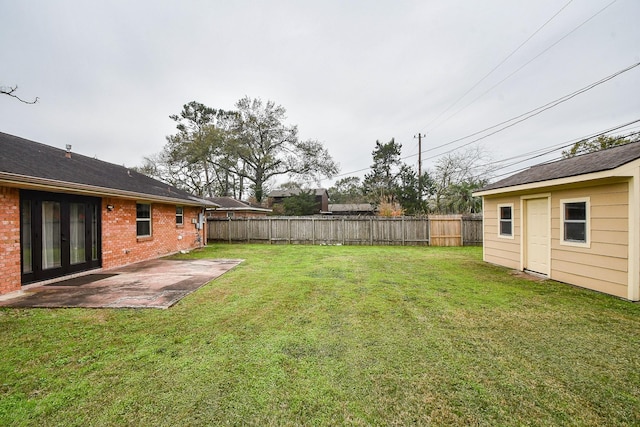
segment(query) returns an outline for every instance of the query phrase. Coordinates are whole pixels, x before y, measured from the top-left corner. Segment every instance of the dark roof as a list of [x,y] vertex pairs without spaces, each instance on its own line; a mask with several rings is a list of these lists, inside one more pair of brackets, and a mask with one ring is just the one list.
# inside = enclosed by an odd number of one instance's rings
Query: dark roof
[[553,162],[540,164],[484,187],[480,192],[496,189],[551,180],[611,170],[640,158],[640,142],[635,142],[603,150]]
[[271,191],[268,195],[268,197],[287,197],[300,194],[303,191],[309,192],[310,191],[317,196],[320,195],[328,194],[327,190],[323,188],[312,189],[308,190],[304,190],[297,188],[291,189],[280,189]]
[[186,192],[125,167],[88,157],[72,152],[70,158],[66,157],[66,151],[12,135],[0,132],[0,179],[6,179],[11,178],[17,182],[30,180],[45,185],[59,185],[63,188],[67,187],[74,188],[78,186],[94,190],[98,195],[103,188],[107,193],[137,195],[146,195],[153,198],[180,200],[186,203],[204,205],[209,203]]
[[255,206],[249,204],[227,196],[223,196],[221,197],[217,197],[207,198],[207,200],[212,202],[217,205],[217,210],[223,210],[228,209],[237,210],[270,211],[272,210]]
[[361,203],[357,204],[328,204],[328,210],[334,212],[374,212],[375,210],[374,205],[367,203]]

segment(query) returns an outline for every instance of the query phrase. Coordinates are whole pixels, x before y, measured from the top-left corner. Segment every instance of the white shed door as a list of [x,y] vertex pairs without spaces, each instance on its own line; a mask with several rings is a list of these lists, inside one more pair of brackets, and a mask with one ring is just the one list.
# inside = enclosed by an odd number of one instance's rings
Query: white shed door
[[536,199],[526,200],[526,243],[525,264],[524,269],[547,275],[549,274],[549,224],[548,201],[546,197],[541,199]]

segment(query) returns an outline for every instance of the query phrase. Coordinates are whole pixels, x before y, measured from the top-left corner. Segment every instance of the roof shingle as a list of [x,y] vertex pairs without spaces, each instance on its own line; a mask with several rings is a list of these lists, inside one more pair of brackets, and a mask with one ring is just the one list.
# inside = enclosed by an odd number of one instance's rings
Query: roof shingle
[[102,161],[72,152],[70,158],[66,157],[66,151],[12,135],[0,132],[0,173],[56,181],[62,183],[74,184],[164,198],[178,199],[186,202],[205,205],[209,203],[186,192],[125,167]]

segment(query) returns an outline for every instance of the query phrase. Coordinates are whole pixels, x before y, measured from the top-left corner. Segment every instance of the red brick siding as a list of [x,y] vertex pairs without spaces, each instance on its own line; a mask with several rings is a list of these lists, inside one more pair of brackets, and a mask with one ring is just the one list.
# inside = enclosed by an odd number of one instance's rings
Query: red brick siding
[[20,289],[21,285],[20,238],[20,211],[19,207],[20,203],[19,190],[5,187],[0,187],[0,295],[6,293]]
[[[152,237],[136,238],[136,201],[112,198],[104,198],[102,205],[102,252],[103,268],[111,268],[158,257],[182,250],[197,248],[201,245],[197,240],[198,233],[192,220],[197,218],[202,209],[195,207],[184,207],[183,226],[176,225],[176,205],[151,203],[152,219]],[[206,242],[205,227],[200,231],[201,237],[201,242]],[[109,211],[106,205],[113,205],[113,210]]]

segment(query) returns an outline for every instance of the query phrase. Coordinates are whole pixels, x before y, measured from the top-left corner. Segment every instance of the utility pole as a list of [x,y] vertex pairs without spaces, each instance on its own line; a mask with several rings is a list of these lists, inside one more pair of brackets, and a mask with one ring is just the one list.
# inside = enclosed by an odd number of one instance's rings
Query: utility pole
[[422,170],[422,143],[421,143],[423,135],[419,132],[414,138],[418,137],[418,143],[419,147],[418,154],[418,180],[419,192],[421,199],[422,197],[422,184],[421,180]]

